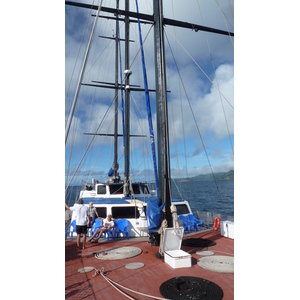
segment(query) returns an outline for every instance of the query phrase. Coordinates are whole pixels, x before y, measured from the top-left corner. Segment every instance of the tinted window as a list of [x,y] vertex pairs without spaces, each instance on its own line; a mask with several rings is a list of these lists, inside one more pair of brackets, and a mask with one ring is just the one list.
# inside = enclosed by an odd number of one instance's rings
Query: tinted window
[[110,194],[123,194],[123,185],[121,184],[111,184],[110,186],[109,184]]
[[99,217],[104,218],[106,218],[107,214],[106,212],[106,208],[104,207],[96,207],[97,212],[99,216]]
[[132,218],[139,217],[139,214],[137,208],[133,207],[112,207],[112,215],[114,219],[127,218]]
[[189,214],[190,212],[187,206],[183,204],[177,205],[174,203],[177,209],[177,214],[180,215],[185,214]]
[[149,189],[147,185],[145,184],[141,184],[141,188],[144,194],[150,194],[149,191]]
[[106,194],[106,186],[100,185],[98,185],[97,188],[97,194]]
[[137,184],[133,184],[132,186],[133,190],[133,193],[136,194],[140,194],[140,192],[139,185]]

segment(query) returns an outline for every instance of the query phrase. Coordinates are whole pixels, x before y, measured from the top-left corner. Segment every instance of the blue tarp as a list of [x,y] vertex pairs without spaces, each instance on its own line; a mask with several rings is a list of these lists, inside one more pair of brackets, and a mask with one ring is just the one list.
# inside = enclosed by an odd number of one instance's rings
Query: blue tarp
[[110,178],[113,174],[113,169],[111,168],[108,173],[108,175]]
[[164,202],[160,207],[157,200],[153,198],[148,200],[147,205],[146,213],[147,219],[147,224],[149,233],[157,232],[161,225],[163,214],[162,215],[162,210],[165,204]]

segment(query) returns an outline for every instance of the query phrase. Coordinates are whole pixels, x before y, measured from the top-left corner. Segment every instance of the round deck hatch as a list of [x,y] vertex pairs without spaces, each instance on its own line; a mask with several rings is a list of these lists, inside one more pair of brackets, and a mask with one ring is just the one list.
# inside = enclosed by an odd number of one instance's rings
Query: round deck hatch
[[186,276],[176,277],[172,278],[165,282],[160,286],[160,291],[161,295],[168,299],[177,300],[184,299],[199,300],[203,299],[208,300],[218,300],[223,298],[223,291],[219,286],[212,282],[208,280],[202,278]]
[[144,263],[138,262],[133,262],[135,263],[130,263],[125,265],[125,268],[128,269],[136,269],[144,267]]
[[228,273],[234,273],[234,257],[230,256],[209,256],[198,259],[197,264],[205,269],[206,269],[217,272]]
[[109,250],[102,251],[95,254],[95,256],[97,259],[106,260],[117,260],[129,258],[139,255],[142,251],[140,248],[131,246],[124,246],[126,247],[122,247]]
[[205,256],[209,256],[214,255],[214,252],[206,250],[199,250],[195,253],[198,255]]
[[80,268],[78,270],[79,273],[83,273],[90,272],[94,270],[95,270],[95,268],[91,266],[88,266]]

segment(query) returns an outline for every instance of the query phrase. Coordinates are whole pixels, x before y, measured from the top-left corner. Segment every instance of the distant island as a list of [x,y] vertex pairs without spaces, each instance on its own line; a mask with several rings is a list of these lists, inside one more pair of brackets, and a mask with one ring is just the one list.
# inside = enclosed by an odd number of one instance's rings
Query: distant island
[[[184,181],[197,181],[212,180],[214,179],[212,174],[206,174],[204,175],[200,175],[192,177],[176,179],[173,180]],[[234,179],[234,170],[230,170],[229,172],[222,172],[214,173],[215,179],[218,180],[230,180]]]

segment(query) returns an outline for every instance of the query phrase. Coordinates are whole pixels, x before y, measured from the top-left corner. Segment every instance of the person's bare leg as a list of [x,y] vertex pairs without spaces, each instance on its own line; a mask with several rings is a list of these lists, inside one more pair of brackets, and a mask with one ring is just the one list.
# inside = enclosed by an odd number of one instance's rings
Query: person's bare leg
[[97,229],[88,241],[88,242],[92,241],[92,240],[97,234],[98,232],[99,234],[99,229]]
[[80,234],[77,234],[77,246],[79,250],[80,248]]
[[93,239],[96,241],[98,241],[102,234],[103,230],[104,229],[99,229],[98,234],[99,232],[99,234],[98,238]]
[[82,241],[83,245],[82,249],[85,249],[86,238],[86,234],[83,234],[83,238]]

